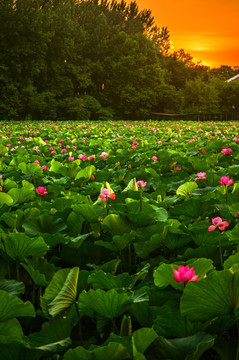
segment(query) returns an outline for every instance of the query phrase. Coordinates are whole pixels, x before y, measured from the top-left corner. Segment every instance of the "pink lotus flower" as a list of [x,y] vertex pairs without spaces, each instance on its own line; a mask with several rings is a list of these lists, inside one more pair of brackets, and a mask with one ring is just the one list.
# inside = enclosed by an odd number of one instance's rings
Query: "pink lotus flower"
[[174,170],[176,170],[180,171],[182,169],[179,167],[175,167]]
[[136,149],[136,146],[134,145],[130,148],[135,149]]
[[108,199],[109,198],[114,200],[116,198],[115,194],[110,192],[111,191],[106,188],[103,188],[103,189],[100,195],[98,196],[104,201],[102,202],[106,202]]
[[105,160],[108,156],[108,153],[104,152],[102,152],[100,156],[99,154],[99,157],[103,157]]
[[49,192],[46,191],[48,190],[43,187],[44,186],[39,186],[36,190],[36,192],[40,195],[45,195]]
[[33,162],[39,165],[39,161],[37,160],[36,160]]
[[226,186],[230,186],[229,185],[233,184],[233,180],[231,178],[230,181],[228,176],[222,176],[220,179],[219,184]]
[[83,161],[87,160],[87,156],[82,154],[78,154],[80,155],[78,156],[80,160],[81,158]]
[[226,155],[232,152],[232,149],[230,148],[224,148],[226,149],[222,149],[221,154],[222,152],[225,156]]
[[45,165],[44,165],[41,167],[43,171],[47,170],[47,166]]
[[219,217],[217,217],[213,219],[212,220],[213,225],[209,226],[208,231],[212,231],[216,229],[218,226],[219,230],[223,231],[229,224],[227,221],[221,221],[223,220]]
[[194,180],[195,181],[198,179],[206,179],[206,175],[205,177],[206,173],[207,172],[201,172],[197,173],[198,178],[197,176]]
[[62,153],[66,153],[68,151],[66,149],[62,149],[61,152]]
[[189,281],[199,281],[198,275],[195,275],[194,267],[190,268],[187,266],[183,267],[185,266],[180,265],[179,267],[178,265],[178,271],[174,269],[173,268],[174,277],[173,277],[175,281],[182,284],[182,283],[186,283]]
[[52,153],[50,154],[55,154],[57,152],[54,150],[50,152]]
[[161,143],[162,145],[162,141],[158,141],[159,146]]
[[93,161],[95,157],[96,156],[89,156],[88,160],[91,161]]
[[158,159],[156,156],[153,156],[152,159],[155,163]]
[[133,145],[137,145],[136,146],[140,144],[136,141],[135,142],[134,140]]
[[74,157],[70,156],[69,156],[68,160],[70,161],[74,161]]
[[142,181],[144,180],[140,180],[136,182],[136,184],[139,189],[143,189],[147,184],[147,182]]

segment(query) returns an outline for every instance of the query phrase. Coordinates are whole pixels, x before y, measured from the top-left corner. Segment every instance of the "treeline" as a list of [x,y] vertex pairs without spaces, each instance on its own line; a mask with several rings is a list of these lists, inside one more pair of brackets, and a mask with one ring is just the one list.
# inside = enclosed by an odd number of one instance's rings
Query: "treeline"
[[226,66],[216,69],[211,69],[194,62],[191,56],[182,50],[170,54],[170,35],[167,28],[156,27],[151,10],[140,11],[135,1],[128,3],[124,0],[0,0],[0,119],[31,120],[49,119],[53,120],[82,119],[147,119],[152,112],[182,113],[239,111],[239,81],[224,82],[229,78],[239,73]]

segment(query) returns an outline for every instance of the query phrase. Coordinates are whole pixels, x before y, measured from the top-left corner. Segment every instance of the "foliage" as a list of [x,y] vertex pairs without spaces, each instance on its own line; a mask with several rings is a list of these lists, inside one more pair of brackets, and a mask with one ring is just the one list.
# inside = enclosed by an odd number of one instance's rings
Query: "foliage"
[[[0,165],[0,298],[1,307],[0,324],[0,358],[12,360],[53,358],[66,359],[169,359],[195,359],[206,358],[235,359],[238,349],[237,329],[239,317],[238,271],[239,267],[238,242],[239,182],[238,123],[152,122],[109,121],[2,122],[0,137],[1,160]],[[91,112],[99,112],[99,103],[92,97],[85,95],[79,98]],[[123,41],[131,43],[134,36],[122,34]],[[218,219],[229,225],[225,228],[219,227]],[[220,179],[230,179],[227,186],[223,186]],[[103,190],[109,196],[99,197]],[[216,225],[211,232],[212,219]]]

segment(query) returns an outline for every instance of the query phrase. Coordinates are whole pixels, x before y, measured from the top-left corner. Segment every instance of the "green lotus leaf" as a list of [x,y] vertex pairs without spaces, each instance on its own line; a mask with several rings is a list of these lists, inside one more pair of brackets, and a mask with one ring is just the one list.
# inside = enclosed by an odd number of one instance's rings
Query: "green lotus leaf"
[[19,322],[16,318],[14,318],[9,320],[1,322],[0,323],[0,343],[10,343],[14,340],[20,339],[19,340],[23,339],[24,334],[21,326]]
[[[35,348],[40,348],[47,347],[47,350],[53,351],[57,343],[59,346],[59,342],[64,340],[69,339],[72,329],[78,322],[78,318],[75,306],[73,305],[64,312],[51,319],[51,320],[44,323],[40,332],[36,332],[29,335],[27,340],[30,347]],[[68,345],[68,342],[65,343]]]
[[231,313],[237,310],[239,306],[239,273],[233,273],[229,270],[222,271],[215,271],[209,274],[206,278],[196,282],[188,282],[181,299],[180,309],[182,314],[188,316],[191,320],[206,321],[212,319],[215,317]]
[[158,336],[155,331],[151,328],[141,328],[133,333],[132,338],[133,352],[133,356],[136,356],[138,353],[143,354],[149,346],[154,340],[158,338]]
[[87,350],[84,348],[80,346],[72,350],[72,349],[68,350],[65,355],[64,354],[63,360],[80,360],[78,359],[85,360],[104,360],[108,359],[113,360],[119,360],[130,359],[130,356],[126,348],[122,345],[118,343],[111,342],[106,346],[97,347],[93,350]]
[[78,172],[75,177],[75,180],[80,179],[89,180],[91,179],[91,175],[95,172],[95,167],[94,165],[90,165],[79,171]]
[[230,256],[227,260],[226,259],[224,263],[223,266],[224,264],[224,269],[232,269],[230,270],[234,271],[233,268],[238,267],[239,263],[239,252],[235,254]]
[[0,290],[0,301],[1,307],[0,318],[0,322],[3,322],[17,317],[26,316],[31,317],[35,317],[35,311],[33,306],[28,300],[25,304],[23,301],[16,297],[9,294],[5,291],[4,290]]
[[105,217],[102,223],[103,228],[107,230],[113,235],[122,235],[126,233],[128,233],[132,230],[131,226],[127,220],[122,216],[118,214],[109,214],[109,215]]
[[94,290],[91,289],[89,292],[84,291],[79,295],[78,305],[79,309],[83,311],[87,314],[94,312],[96,312],[106,317],[106,318],[113,319],[121,315],[133,301],[127,294],[123,293],[118,294],[116,290],[112,289],[108,291],[104,291],[100,289]]
[[1,207],[6,204],[6,205],[11,206],[13,202],[13,201],[12,197],[8,194],[6,193],[0,192],[0,207]]
[[43,313],[47,315],[48,313],[53,317],[62,312],[73,304],[75,301],[77,293],[77,285],[79,273],[79,267],[75,267],[71,269],[62,269],[57,272],[53,277],[50,283],[47,287],[44,294],[41,298],[40,301]]
[[14,203],[21,204],[29,200],[33,199],[35,195],[33,191],[33,190],[23,187],[21,188],[14,188],[10,189],[8,193],[14,201]]
[[53,215],[45,214],[41,215],[36,218],[30,218],[25,221],[22,226],[26,232],[27,233],[31,234],[44,233],[48,233],[53,234],[61,232],[66,229],[67,225],[63,222],[61,218]]
[[195,335],[180,339],[167,339],[163,337],[159,336],[150,347],[150,351],[146,353],[147,358],[152,359],[169,360],[199,360],[205,351],[213,346],[215,338],[211,335],[203,333],[196,333]]
[[180,195],[186,197],[186,198],[192,195],[193,192],[198,186],[196,182],[187,182],[179,186],[176,192],[176,195]]
[[9,294],[15,296],[17,296],[21,294],[24,294],[25,288],[25,286],[23,282],[19,282],[15,280],[11,280],[4,279],[0,280],[0,290],[4,290],[5,291]]
[[95,289],[101,289],[108,290],[112,289],[125,288],[129,287],[132,281],[132,280],[128,273],[123,273],[116,276],[113,275],[109,273],[105,273],[105,272],[101,270],[96,273],[89,276],[88,283],[93,285],[94,290]]
[[105,214],[105,209],[100,206],[96,205],[82,204],[77,204],[72,206],[73,210],[78,213],[82,215],[89,223],[94,223],[98,222],[98,218],[104,216]]
[[44,241],[42,237],[32,238],[29,237],[23,233],[13,233],[9,235],[9,237],[5,240],[4,245],[4,249],[9,257],[10,257],[14,260],[16,260],[23,261],[25,257],[32,256],[42,256],[49,248],[45,242]]

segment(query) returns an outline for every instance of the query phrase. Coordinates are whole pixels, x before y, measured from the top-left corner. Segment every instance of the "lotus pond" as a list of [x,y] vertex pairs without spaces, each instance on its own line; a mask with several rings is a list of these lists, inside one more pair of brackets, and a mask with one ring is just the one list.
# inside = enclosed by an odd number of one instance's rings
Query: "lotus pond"
[[0,131],[0,307],[0,359],[15,360],[61,359],[66,360],[121,360],[125,359],[144,360],[182,360],[213,359],[230,360],[239,359],[238,339],[239,305],[239,123],[235,122],[114,122],[76,122],[1,122]]

